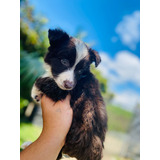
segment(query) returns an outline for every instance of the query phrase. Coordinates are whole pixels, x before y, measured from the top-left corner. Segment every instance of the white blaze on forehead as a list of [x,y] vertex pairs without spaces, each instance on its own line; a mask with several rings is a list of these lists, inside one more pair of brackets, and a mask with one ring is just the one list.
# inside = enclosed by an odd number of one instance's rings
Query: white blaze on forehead
[[76,61],[74,66],[76,66],[80,60],[81,60],[88,55],[88,50],[84,42],[83,42],[78,39],[74,38],[73,41],[75,45],[76,49]]

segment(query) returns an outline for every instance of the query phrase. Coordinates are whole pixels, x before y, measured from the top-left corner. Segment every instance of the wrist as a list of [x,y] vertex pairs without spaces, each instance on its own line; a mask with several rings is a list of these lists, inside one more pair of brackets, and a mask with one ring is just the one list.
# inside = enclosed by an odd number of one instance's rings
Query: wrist
[[58,155],[64,144],[64,140],[60,139],[62,138],[58,136],[53,133],[52,135],[51,132],[42,131],[42,132],[38,139],[35,141],[24,150],[21,153],[21,159],[28,159],[33,160],[37,159],[42,160],[46,159],[50,160],[52,159],[56,159]]
[[55,130],[45,129],[43,128],[42,132],[40,136],[40,138],[44,139],[46,142],[49,142],[53,144],[53,145],[57,144],[56,145],[61,147],[62,148],[63,147],[65,143],[65,138],[67,137],[65,137],[60,133],[56,132]]

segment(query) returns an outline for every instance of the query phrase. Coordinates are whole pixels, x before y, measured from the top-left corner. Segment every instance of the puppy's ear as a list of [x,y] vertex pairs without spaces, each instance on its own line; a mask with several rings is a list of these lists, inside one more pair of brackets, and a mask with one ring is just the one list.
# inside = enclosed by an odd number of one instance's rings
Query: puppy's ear
[[55,29],[53,30],[49,29],[48,32],[48,36],[50,44],[50,45],[54,45],[62,42],[66,40],[69,40],[69,35],[65,32],[60,29]]
[[90,55],[90,59],[91,63],[94,62],[95,62],[95,67],[97,67],[101,61],[101,59],[97,51],[93,50],[90,48],[89,51]]

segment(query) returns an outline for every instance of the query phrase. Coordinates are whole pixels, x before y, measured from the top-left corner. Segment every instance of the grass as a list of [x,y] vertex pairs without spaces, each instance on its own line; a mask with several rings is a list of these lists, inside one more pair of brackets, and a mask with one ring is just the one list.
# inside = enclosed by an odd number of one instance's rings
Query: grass
[[20,144],[21,146],[24,142],[29,141],[33,142],[34,141],[38,138],[42,130],[41,127],[36,126],[30,123],[21,123],[20,126]]
[[109,105],[107,106],[108,120],[108,130],[111,131],[125,132],[127,131],[130,124],[131,118],[132,120],[133,113],[125,110],[119,107],[111,105]]

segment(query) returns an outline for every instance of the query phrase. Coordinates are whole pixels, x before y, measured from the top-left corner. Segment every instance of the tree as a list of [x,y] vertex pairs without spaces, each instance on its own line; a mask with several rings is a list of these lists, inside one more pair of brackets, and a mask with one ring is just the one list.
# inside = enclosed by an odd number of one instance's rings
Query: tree
[[32,86],[37,77],[39,77],[44,71],[42,64],[43,66],[43,57],[46,52],[47,52],[47,48],[49,44],[48,41],[48,37],[47,32],[48,31],[44,30],[44,26],[47,21],[47,19],[43,17],[39,17],[35,15],[34,11],[34,7],[30,6],[28,0],[22,0],[21,3],[20,24],[20,80],[21,78],[20,87],[20,94],[21,98],[30,100],[31,101],[30,93],[31,89]]

